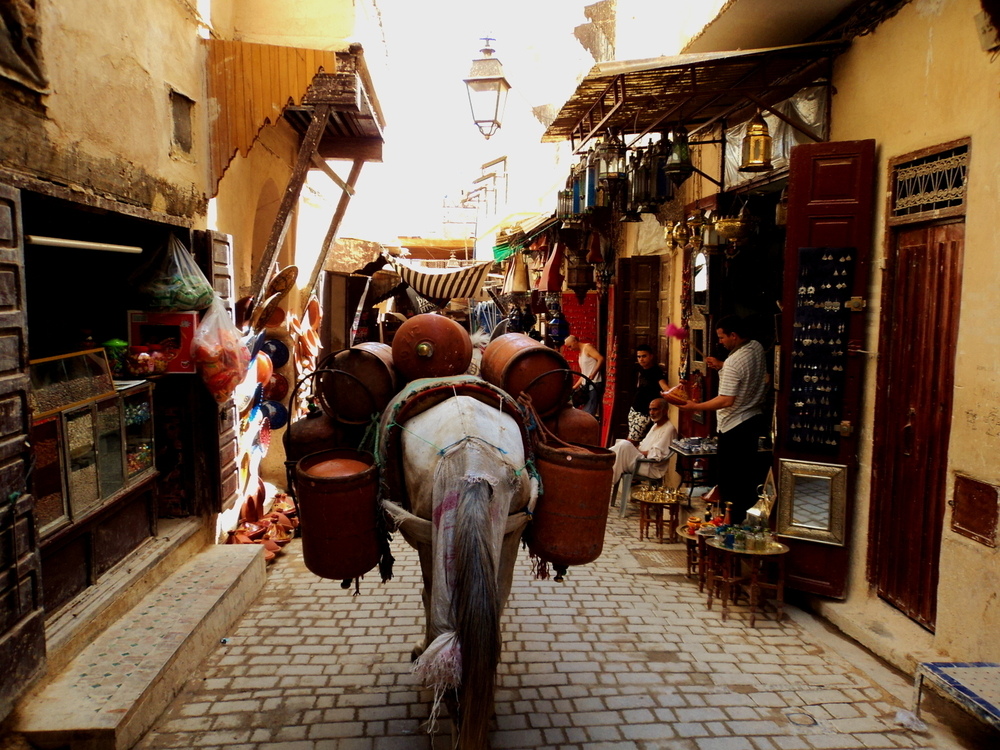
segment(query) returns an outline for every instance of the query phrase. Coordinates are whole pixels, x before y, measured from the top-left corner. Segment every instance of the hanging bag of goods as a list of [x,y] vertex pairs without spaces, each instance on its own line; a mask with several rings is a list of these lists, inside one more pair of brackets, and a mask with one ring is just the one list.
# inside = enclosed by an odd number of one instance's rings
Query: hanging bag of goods
[[135,287],[144,300],[144,306],[148,308],[180,311],[201,310],[211,305],[214,297],[213,287],[199,267],[191,254],[175,235],[171,234],[166,245],[155,254],[148,265],[139,271],[133,279]]
[[191,354],[197,365],[199,373],[217,403],[223,403],[228,400],[247,373],[250,360],[249,351],[241,339],[241,335],[220,298],[215,296],[192,339]]

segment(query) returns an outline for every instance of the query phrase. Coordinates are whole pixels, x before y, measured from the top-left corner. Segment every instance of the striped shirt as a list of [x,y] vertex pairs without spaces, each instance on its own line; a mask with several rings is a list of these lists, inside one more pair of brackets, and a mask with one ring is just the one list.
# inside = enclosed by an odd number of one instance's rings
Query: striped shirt
[[766,391],[766,367],[764,350],[760,343],[755,340],[750,340],[732,352],[725,361],[720,376],[719,395],[731,396],[735,398],[732,406],[720,409],[717,413],[718,431],[724,433],[763,411],[761,407]]

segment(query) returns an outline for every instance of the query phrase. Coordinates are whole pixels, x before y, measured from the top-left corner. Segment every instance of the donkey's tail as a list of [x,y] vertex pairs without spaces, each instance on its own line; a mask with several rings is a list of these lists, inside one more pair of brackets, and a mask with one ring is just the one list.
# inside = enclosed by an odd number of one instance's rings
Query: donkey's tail
[[488,747],[489,723],[493,714],[496,671],[501,651],[500,619],[501,611],[497,578],[499,550],[494,551],[491,540],[497,538],[491,526],[494,517],[489,508],[493,493],[489,483],[480,479],[465,482],[459,498],[455,529],[455,575],[453,593],[453,610],[458,640],[461,645],[462,675],[458,746],[464,750],[475,750]]

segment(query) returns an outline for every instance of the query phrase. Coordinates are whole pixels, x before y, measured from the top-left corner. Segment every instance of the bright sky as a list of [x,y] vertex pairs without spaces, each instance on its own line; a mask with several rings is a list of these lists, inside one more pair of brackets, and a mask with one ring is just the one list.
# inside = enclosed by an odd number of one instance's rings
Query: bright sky
[[[481,174],[480,165],[506,154],[509,158],[511,211],[554,211],[554,192],[565,180],[572,160],[566,152],[556,164],[557,146],[539,143],[545,127],[532,116],[532,107],[551,103],[557,110],[573,92],[579,78],[593,66],[593,59],[572,34],[575,26],[588,22],[582,10],[594,0],[378,0],[387,56],[385,60],[371,42],[364,45],[375,88],[386,119],[384,162],[366,164],[339,235],[391,243],[398,235],[441,236],[444,200],[457,200]],[[654,5],[645,0],[618,0],[619,18],[628,18],[632,5],[639,20],[628,33],[629,58],[675,54],[681,45],[678,19],[698,29],[724,0],[666,0]],[[473,124],[463,81],[482,45],[481,36],[494,37],[493,47],[511,87],[501,130],[487,142]],[[336,170],[346,177],[346,163]],[[686,18],[696,11],[696,20]]]

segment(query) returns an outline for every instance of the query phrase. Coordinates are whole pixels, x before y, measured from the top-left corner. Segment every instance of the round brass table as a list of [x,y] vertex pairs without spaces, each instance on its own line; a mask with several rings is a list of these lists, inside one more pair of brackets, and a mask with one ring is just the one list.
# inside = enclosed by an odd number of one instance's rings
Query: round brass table
[[[708,608],[712,607],[714,598],[720,598],[723,620],[727,617],[730,603],[735,604],[740,593],[744,592],[748,595],[750,626],[754,626],[762,589],[774,591],[774,598],[776,614],[775,620],[780,621],[783,616],[783,599],[785,575],[785,557],[790,547],[777,542],[770,542],[766,548],[750,550],[725,548],[717,536],[706,540],[705,548],[708,558],[707,566]],[[763,573],[764,562],[775,562],[776,574],[773,581],[767,580]]]

